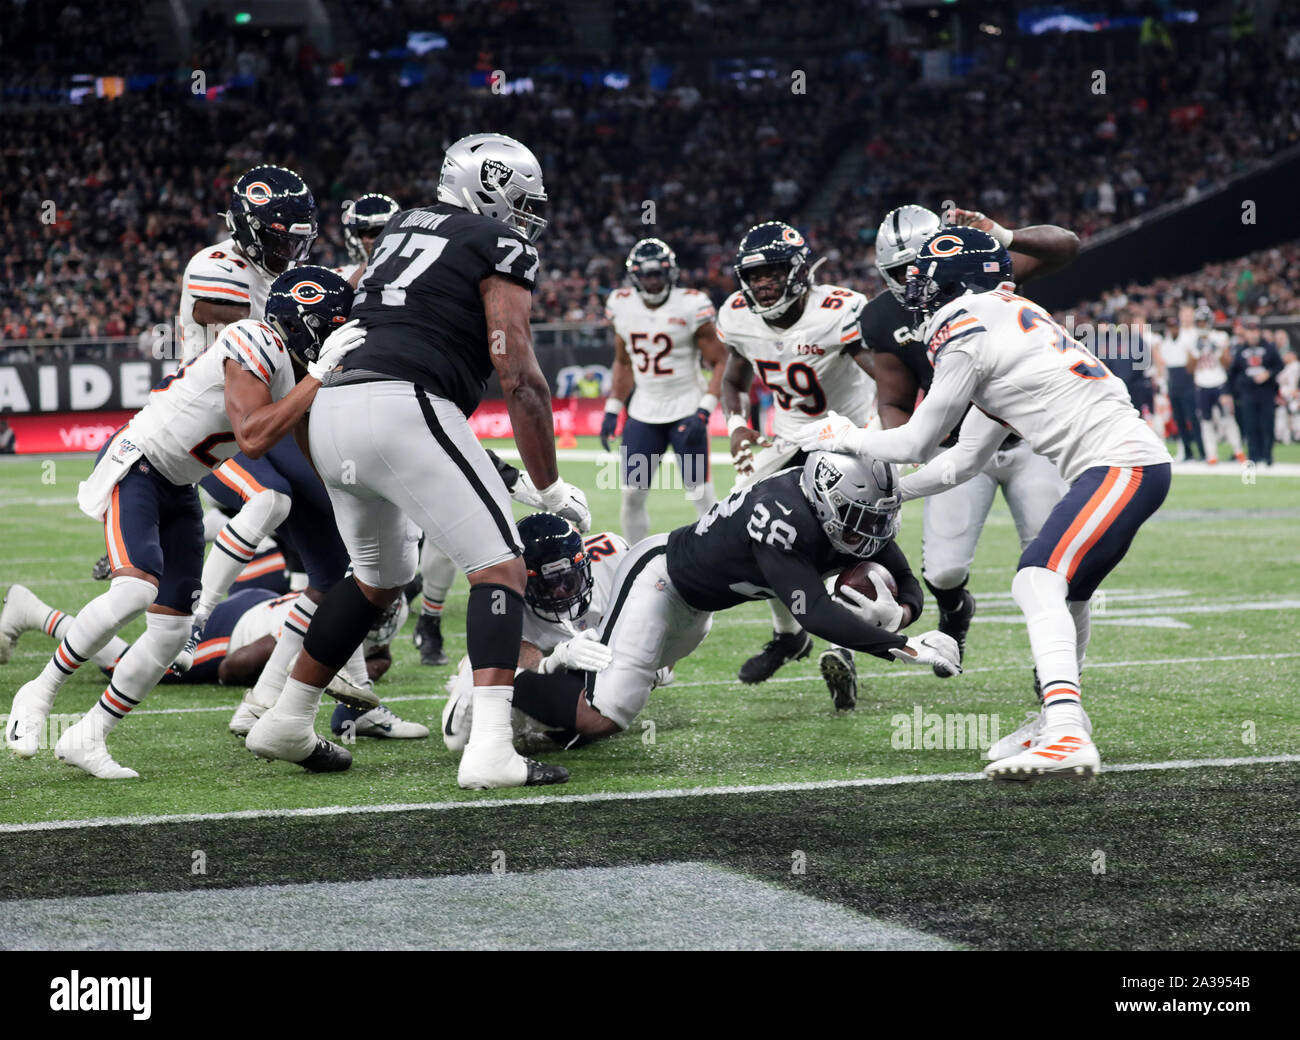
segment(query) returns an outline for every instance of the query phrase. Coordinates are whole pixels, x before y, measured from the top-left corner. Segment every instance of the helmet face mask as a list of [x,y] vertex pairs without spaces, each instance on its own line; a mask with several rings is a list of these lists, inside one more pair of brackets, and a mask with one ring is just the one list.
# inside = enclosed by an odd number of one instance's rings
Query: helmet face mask
[[734,263],[735,273],[742,293],[752,313],[768,320],[779,318],[812,288],[814,266],[811,250],[802,235],[795,228],[781,222],[771,221],[751,228],[742,239]]
[[635,244],[628,256],[625,265],[629,279],[645,304],[649,306],[658,306],[666,300],[676,284],[679,271],[674,251],[662,240],[652,238],[642,240]]
[[899,532],[901,502],[897,493],[897,475],[892,465],[870,459],[815,451],[806,462],[801,477],[801,486],[831,544],[837,551],[859,558],[869,558],[879,552]]
[[438,201],[497,219],[514,227],[531,242],[537,241],[548,222],[539,214],[547,201],[540,164],[534,154],[518,141],[501,134],[483,133],[470,135],[455,142],[446,150],[439,178]]
[[344,201],[341,219],[345,244],[350,260],[357,264],[364,264],[368,259],[374,241],[392,216],[398,212],[400,207],[390,196],[371,192],[354,201]]
[[569,521],[555,514],[543,512],[532,514],[519,521],[518,528],[523,543],[527,578],[524,597],[529,608],[541,619],[556,623],[576,620],[589,610],[594,588],[590,556],[587,552],[582,537]]

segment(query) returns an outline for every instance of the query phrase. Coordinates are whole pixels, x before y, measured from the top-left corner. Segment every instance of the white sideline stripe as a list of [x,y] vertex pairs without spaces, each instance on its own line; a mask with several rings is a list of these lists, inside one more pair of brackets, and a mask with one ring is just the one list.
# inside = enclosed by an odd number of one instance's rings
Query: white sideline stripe
[[[941,782],[967,782],[985,779],[983,773],[950,773],[942,774],[914,774],[880,778],[794,782],[759,785],[739,785],[624,792],[599,792],[577,795],[561,795],[420,803],[405,803],[260,810],[125,817],[110,817],[62,821],[46,821],[18,824],[0,824],[0,834],[73,829],[276,818],[321,817],[365,813],[375,814],[627,801],[635,801],[826,790],[844,788],[888,787]],[[1103,772],[1133,772],[1219,768],[1300,762],[1300,753],[1269,756],[1178,760],[1150,763],[1129,763],[1103,767]]]
[[[1271,600],[1239,601],[1235,602],[1225,601],[1213,604],[1163,604],[1144,607],[1120,608],[1107,608],[1092,615],[1094,622],[1117,618],[1133,618],[1172,615],[1196,615],[1283,610],[1292,610],[1300,608],[1300,599],[1275,599]],[[1014,624],[1024,624],[1023,614],[987,615],[982,617],[977,613],[973,620],[987,623]]]
[[[1087,669],[1106,669],[1155,665],[1159,666],[1257,660],[1278,660],[1300,658],[1300,652],[1282,652],[1270,654],[1251,654],[1130,660],[1107,662],[1087,662]],[[232,712],[237,708],[237,703],[219,706],[148,709],[135,709],[131,716]],[[932,675],[931,670],[919,668],[896,668],[890,672],[858,673],[860,679],[887,679],[928,677]],[[446,700],[447,693],[395,695],[383,698],[383,704]],[[738,679],[681,681],[662,688],[666,690],[737,684]],[[1010,671],[1022,671],[1028,666],[1023,662],[1012,664],[963,669],[963,674],[977,674]],[[782,682],[823,682],[820,674],[783,677]],[[56,713],[55,716],[78,717],[81,713]],[[0,713],[0,723],[7,723],[9,715]]]

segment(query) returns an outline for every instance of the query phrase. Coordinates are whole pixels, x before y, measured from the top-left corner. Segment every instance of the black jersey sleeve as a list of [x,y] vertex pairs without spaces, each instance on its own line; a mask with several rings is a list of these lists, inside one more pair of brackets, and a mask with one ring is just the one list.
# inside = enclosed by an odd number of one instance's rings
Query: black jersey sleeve
[[827,592],[821,576],[810,560],[801,554],[766,544],[756,544],[753,551],[755,560],[765,579],[764,583],[786,606],[806,630],[837,645],[873,654],[888,660],[893,659],[888,650],[906,645],[906,638],[876,626],[865,625],[846,608],[837,604]]
[[535,288],[540,261],[537,249],[515,230],[501,223],[484,221],[466,243],[467,247],[483,264],[483,277],[501,274],[531,291]]
[[863,344],[874,352],[894,355],[900,359],[912,374],[921,390],[927,389],[932,379],[932,369],[926,356],[925,347],[914,335],[918,324],[916,317],[899,303],[890,292],[884,291],[873,298],[864,306],[859,324]]

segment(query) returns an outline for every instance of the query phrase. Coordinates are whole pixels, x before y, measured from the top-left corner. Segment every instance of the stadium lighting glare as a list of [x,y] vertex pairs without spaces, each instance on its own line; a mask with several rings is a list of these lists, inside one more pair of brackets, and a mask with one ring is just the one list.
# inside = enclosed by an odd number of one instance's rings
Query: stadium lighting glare
[[234,22],[237,24],[248,24],[251,20],[251,12],[236,12],[234,16]]

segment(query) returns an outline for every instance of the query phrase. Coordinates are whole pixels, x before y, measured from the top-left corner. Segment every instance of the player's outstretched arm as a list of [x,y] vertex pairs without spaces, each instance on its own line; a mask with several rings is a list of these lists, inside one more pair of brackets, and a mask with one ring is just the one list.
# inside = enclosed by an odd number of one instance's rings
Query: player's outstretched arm
[[940,493],[966,481],[978,474],[996,452],[1007,434],[1007,428],[973,407],[968,413],[960,429],[958,442],[913,473],[904,476],[900,482],[900,497],[905,501]]
[[989,233],[1008,249],[1012,258],[1014,279],[1019,284],[1053,273],[1069,265],[1077,255],[1080,243],[1077,234],[1067,229],[1053,225],[1037,225],[1008,230],[979,211],[957,210],[952,213],[952,224],[974,227]]
[[302,379],[282,400],[272,401],[270,388],[251,372],[228,358],[225,362],[225,405],[236,441],[241,451],[250,458],[259,458],[295,427],[310,407],[320,385],[319,380],[310,377]]
[[606,401],[600,436],[602,448],[607,451],[611,450],[611,441],[616,431],[618,418],[621,414],[633,389],[634,383],[634,375],[631,361],[623,337],[615,335],[615,356],[611,371],[611,391]]

